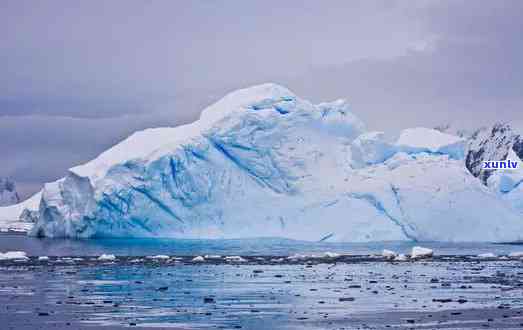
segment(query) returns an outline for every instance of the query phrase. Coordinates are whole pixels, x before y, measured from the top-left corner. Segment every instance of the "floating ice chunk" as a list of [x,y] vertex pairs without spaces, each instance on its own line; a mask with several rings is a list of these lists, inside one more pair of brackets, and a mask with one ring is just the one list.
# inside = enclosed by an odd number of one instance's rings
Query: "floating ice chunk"
[[27,256],[26,252],[20,251],[7,251],[9,252],[1,253],[0,254],[0,260],[28,260],[29,258]]
[[399,255],[395,252],[390,250],[384,249],[382,253],[382,256],[388,259],[393,259],[397,257]]
[[477,257],[480,258],[496,258],[497,256],[496,254],[492,253],[485,253],[481,254],[478,254]]
[[408,259],[408,257],[404,254],[401,254],[397,255],[394,259],[394,261],[407,261]]
[[240,256],[228,256],[224,258],[226,259],[224,260],[231,262],[244,262],[248,261]]
[[341,256],[341,254],[332,252],[325,252],[324,255],[324,257],[331,258],[337,258]]
[[408,153],[415,153],[424,152],[446,154],[455,159],[462,159],[464,156],[465,139],[454,135],[446,134],[434,129],[424,128],[410,128],[402,131],[396,143],[397,148]]
[[301,260],[306,259],[311,257],[313,256],[309,256],[301,254],[293,254],[295,255],[288,256],[287,259],[290,260]]
[[112,261],[116,260],[116,256],[111,254],[104,254],[100,255],[97,259],[100,261]]
[[166,260],[170,258],[169,256],[165,255],[156,255],[152,256],[147,256],[148,259],[159,260]]
[[49,259],[49,257],[47,256],[39,256],[38,259],[38,261],[48,261]]
[[205,258],[201,256],[197,256],[193,258],[192,261],[193,262],[204,262],[205,260]]
[[508,257],[515,258],[523,258],[523,251],[518,251],[516,252],[511,252],[508,256]]
[[223,258],[219,255],[205,255],[204,258],[207,259],[215,260]]
[[415,259],[418,258],[429,258],[433,256],[433,251],[432,249],[416,246],[414,248],[413,246],[411,253],[411,257]]

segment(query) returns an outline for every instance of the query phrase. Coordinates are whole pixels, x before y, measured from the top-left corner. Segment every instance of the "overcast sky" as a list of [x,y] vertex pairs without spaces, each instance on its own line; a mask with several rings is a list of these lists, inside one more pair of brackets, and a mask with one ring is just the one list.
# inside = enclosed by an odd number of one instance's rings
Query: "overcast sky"
[[354,113],[363,119],[369,128],[391,132],[410,126],[432,126],[448,122],[467,127],[476,127],[498,121],[523,120],[523,1],[395,1],[391,0],[375,1],[124,1],[64,0],[45,1],[1,0],[0,7],[0,175],[13,178],[24,197],[40,189],[42,184],[63,176],[67,168],[88,160],[134,131],[145,127],[175,125],[196,119],[201,109],[230,90],[269,81],[283,84],[301,96],[315,102],[344,98],[351,102]]

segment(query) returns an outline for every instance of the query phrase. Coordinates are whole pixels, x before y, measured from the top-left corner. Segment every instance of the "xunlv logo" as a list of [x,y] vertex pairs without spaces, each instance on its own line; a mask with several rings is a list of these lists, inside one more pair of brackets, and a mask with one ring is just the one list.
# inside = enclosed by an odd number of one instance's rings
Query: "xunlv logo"
[[486,169],[515,169],[519,166],[517,161],[513,161],[506,159],[508,160],[498,161],[484,161],[483,164],[483,168]]

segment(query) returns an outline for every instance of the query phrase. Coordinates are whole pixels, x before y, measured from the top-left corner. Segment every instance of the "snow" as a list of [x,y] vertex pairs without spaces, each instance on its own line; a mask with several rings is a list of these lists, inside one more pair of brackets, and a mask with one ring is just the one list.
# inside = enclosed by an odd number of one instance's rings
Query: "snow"
[[47,256],[39,256],[38,259],[38,261],[48,261],[49,259],[49,257]]
[[[521,216],[508,200],[491,192],[466,170],[463,163],[463,139],[430,129],[420,128],[404,130],[395,144],[389,143],[381,132],[366,132],[365,125],[351,112],[348,104],[342,100],[316,105],[301,99],[285,88],[274,84],[265,84],[230,93],[221,100],[205,109],[197,122],[179,127],[151,129],[136,133],[88,163],[71,169],[65,178],[45,185],[40,202],[39,219],[30,233],[36,236],[82,238],[119,237],[222,238],[276,237],[313,241],[323,240],[360,242],[377,241],[478,241],[501,242],[523,240],[523,224]],[[480,210],[477,205],[489,205]]]
[[205,258],[201,256],[197,256],[193,258],[192,261],[193,262],[204,262],[205,260]]
[[95,159],[83,165],[69,169],[78,176],[89,177],[93,182],[104,177],[109,169],[114,166],[135,159],[144,159],[152,153],[160,151],[165,145],[167,150],[174,146],[178,146],[199,136],[206,130],[211,128],[214,124],[239,111],[244,112],[261,104],[267,109],[271,108],[275,104],[291,102],[295,98],[294,94],[284,87],[274,84],[268,83],[249,88],[238,90],[227,95],[217,102],[203,110],[198,121],[193,123],[176,127],[152,128],[137,132],[118,144],[104,152]]
[[404,152],[397,152],[394,156],[390,158],[384,163],[388,168],[389,170],[393,170],[403,165],[408,163],[409,161],[413,159],[413,157],[408,154]]
[[112,261],[116,260],[116,256],[111,254],[104,254],[100,255],[97,259],[100,261]]
[[420,128],[410,128],[402,131],[396,143],[397,148],[408,153],[426,152],[446,154],[455,159],[463,159],[466,140],[460,137],[444,133],[434,129],[418,127]]
[[367,165],[381,163],[388,159],[396,153],[397,149],[394,145],[386,141],[385,134],[382,132],[370,132],[359,135],[352,143],[352,157],[354,161],[360,160],[363,164],[361,165]]
[[429,258],[433,256],[433,251],[432,249],[416,246],[412,248],[411,254],[411,258],[415,259],[422,258]]
[[27,260],[30,258],[28,258],[26,253],[22,251],[7,251],[9,252],[1,253],[0,251],[0,260]]

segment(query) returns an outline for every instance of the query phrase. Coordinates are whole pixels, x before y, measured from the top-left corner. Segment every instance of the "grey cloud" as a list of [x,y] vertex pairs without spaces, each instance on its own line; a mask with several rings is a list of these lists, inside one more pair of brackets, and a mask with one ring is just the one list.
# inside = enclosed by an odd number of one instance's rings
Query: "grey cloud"
[[303,97],[316,102],[343,97],[349,99],[355,112],[373,129],[393,131],[410,126],[431,126],[452,121],[471,128],[496,121],[523,120],[521,89],[523,85],[523,43],[521,39],[523,3],[518,1],[332,1],[327,4],[319,1],[199,2],[152,1],[63,1],[43,2],[5,0],[0,5],[0,152],[6,158],[0,165],[0,176],[13,176],[26,195],[38,189],[41,184],[61,177],[67,168],[86,161],[136,130],[148,127],[174,125],[194,120],[203,107],[230,90],[268,81],[283,83]]

